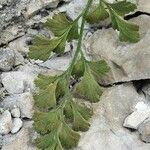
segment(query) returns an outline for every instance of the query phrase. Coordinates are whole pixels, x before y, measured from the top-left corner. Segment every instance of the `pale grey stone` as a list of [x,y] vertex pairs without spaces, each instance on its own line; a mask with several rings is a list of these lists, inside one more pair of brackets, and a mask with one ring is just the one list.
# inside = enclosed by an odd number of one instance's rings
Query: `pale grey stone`
[[10,48],[15,50],[19,52],[23,55],[25,55],[29,52],[29,48],[27,44],[26,43],[27,37],[25,36],[22,37],[17,39],[9,43],[9,46]]
[[28,18],[34,15],[40,10],[46,7],[50,8],[54,8],[57,7],[57,6],[59,2],[59,0],[31,0],[29,4],[28,4],[26,8],[26,12],[23,14]]
[[14,51],[8,48],[4,49],[6,48],[0,48],[0,70],[4,71],[8,71],[12,69],[12,68],[15,63],[15,56]]
[[105,80],[105,84],[109,84],[111,83],[129,81],[134,80],[149,79],[150,77],[150,61],[149,56],[150,58],[150,53],[149,49],[150,49],[149,43],[150,39],[150,17],[145,15],[141,15],[143,16],[138,17],[131,21],[138,23],[139,21],[140,23],[140,27],[141,39],[139,42],[135,43],[130,43],[120,42],[118,38],[117,32],[110,28],[111,29],[103,29],[96,32],[94,34],[85,44],[87,49],[87,53],[95,60],[97,59],[98,60],[102,58],[106,60],[108,63],[111,69],[110,73],[110,77]]
[[1,106],[0,108],[0,113],[1,115],[4,111],[4,110]]
[[19,118],[20,116],[20,109],[16,107],[14,107],[11,111],[12,116],[15,118]]
[[10,26],[6,29],[8,30],[3,30],[3,32],[1,32],[0,39],[0,45],[3,44],[5,44],[15,39],[16,38],[17,38],[24,35],[24,30],[22,26],[21,28],[17,25],[13,25],[15,26]]
[[13,109],[15,105],[16,106],[20,109],[21,114],[21,118],[32,118],[33,112],[34,111],[33,108],[33,101],[32,94],[28,92],[26,92],[26,93],[14,95],[10,96],[6,98],[0,103],[0,107],[2,107],[6,109]]
[[138,10],[145,12],[150,13],[150,5],[149,0],[137,0],[138,2]]
[[34,88],[34,83],[33,83],[35,76],[34,74],[29,74],[28,72],[18,71],[13,71],[15,72],[2,73],[1,78],[3,84],[5,89],[10,93],[13,94],[22,93],[26,91],[32,91]]
[[39,64],[41,66],[46,67],[50,69],[58,70],[59,71],[63,71],[67,70],[68,67],[71,60],[71,56],[67,55],[67,56],[58,57],[52,58],[51,59],[46,61],[46,62]]
[[11,133],[13,133],[13,134],[18,132],[21,128],[23,125],[23,123],[21,119],[19,118],[15,118],[14,117],[13,122]]
[[14,51],[15,55],[15,65],[14,63],[15,66],[22,65],[24,63],[24,59],[22,55],[20,55],[22,54],[17,51]]
[[144,111],[138,112],[140,111],[136,111],[134,112],[125,119],[123,126],[129,128],[133,129],[137,129],[141,123],[145,122],[143,121],[150,117],[150,111]]
[[11,130],[12,126],[12,122],[11,113],[7,110],[3,112],[4,113],[0,115],[0,134],[4,135],[2,134],[8,134]]
[[142,123],[138,129],[139,133],[140,131],[141,137],[141,138],[144,142],[149,143],[150,143],[150,119],[147,120],[143,123]]
[[12,134],[8,136],[5,136],[3,137],[2,150],[37,150],[37,148],[33,145],[32,140],[33,131],[32,124],[34,122],[28,121],[30,122],[26,122],[21,130],[17,133],[12,135]]
[[94,115],[90,121],[91,125],[90,129],[86,132],[81,134],[81,138],[77,148],[75,149],[78,150],[127,150],[131,149],[132,150],[149,150],[150,148],[150,144],[146,144],[139,139],[139,135],[138,132],[131,132],[127,129],[122,126],[124,119],[132,112],[134,107],[137,103],[142,101],[146,101],[146,99],[139,95],[131,84],[124,84],[123,85],[119,85],[111,88],[106,89],[106,90],[103,94],[99,103],[93,104],[92,104],[94,112]]

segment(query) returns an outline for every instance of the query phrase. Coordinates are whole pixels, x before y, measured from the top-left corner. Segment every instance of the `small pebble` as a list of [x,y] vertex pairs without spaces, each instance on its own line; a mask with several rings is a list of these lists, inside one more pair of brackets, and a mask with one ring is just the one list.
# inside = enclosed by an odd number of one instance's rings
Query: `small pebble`
[[13,126],[11,132],[12,133],[17,133],[23,125],[23,123],[21,119],[19,118],[14,118],[13,122]]
[[11,131],[12,127],[12,122],[11,113],[7,110],[5,110],[0,116],[0,134],[4,135],[7,134]]
[[16,107],[17,108],[13,108],[11,111],[12,116],[15,118],[19,118],[20,116],[20,109]]

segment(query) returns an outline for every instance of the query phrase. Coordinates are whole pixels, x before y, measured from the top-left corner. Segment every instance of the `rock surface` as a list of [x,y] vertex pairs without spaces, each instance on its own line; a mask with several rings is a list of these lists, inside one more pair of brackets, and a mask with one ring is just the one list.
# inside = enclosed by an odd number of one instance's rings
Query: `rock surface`
[[15,56],[14,51],[8,48],[4,49],[5,48],[0,48],[0,70],[4,71],[8,71],[11,70],[15,63]]
[[32,91],[34,89],[34,85],[33,83],[35,75],[24,72],[18,71],[13,71],[15,72],[2,73],[1,78],[3,84],[5,89],[10,93],[13,94],[17,94],[22,93],[28,91]]
[[12,109],[11,112],[12,116],[15,118],[19,118],[20,116],[20,109],[16,107]]
[[39,64],[40,66],[47,67],[47,68],[56,70],[63,71],[67,70],[67,69],[69,65],[70,59],[71,61],[71,56],[67,55],[68,56],[56,57],[51,59],[46,61],[47,62],[45,62],[41,64]]
[[2,134],[8,134],[11,130],[12,126],[12,122],[11,113],[7,110],[3,112],[1,116],[0,114],[0,134],[4,135]]
[[143,11],[149,13],[150,13],[150,5],[149,0],[143,0],[145,1],[141,0],[138,0],[138,10]]
[[147,103],[147,106],[146,104],[142,102],[138,102],[140,103],[136,103],[138,104],[134,107],[137,109],[125,119],[123,126],[129,128],[134,129],[138,129],[139,125],[143,123],[146,119],[150,117],[150,107]]
[[15,104],[20,110],[21,114],[21,118],[32,118],[33,112],[33,103],[32,94],[28,92],[25,93],[16,95],[13,95],[6,98],[0,103],[0,107],[2,107],[6,109],[10,109],[14,108]]
[[33,132],[31,131],[33,130],[32,127],[32,122],[27,122],[21,130],[20,132],[15,135],[12,135],[8,138],[7,136],[3,137],[3,145],[2,150],[36,150],[36,149],[33,145],[31,141],[32,141],[31,136]]
[[[95,26],[89,27],[86,23],[85,38],[86,53],[95,60],[103,57],[110,64],[111,70],[106,77],[102,79],[101,83],[107,85],[101,100],[98,104],[91,104],[95,114],[91,119],[91,125],[90,130],[84,133],[81,133],[81,138],[77,150],[134,150],[150,150],[150,145],[149,124],[148,113],[150,102],[150,88],[149,84],[150,74],[150,48],[149,44],[150,38],[150,31],[149,0],[128,0],[134,2],[138,2],[138,8],[136,11],[146,12],[145,15],[133,15],[130,21],[140,25],[140,29],[141,41],[135,44],[132,44],[119,42],[117,33],[110,27],[110,19],[108,19]],[[86,4],[87,0],[0,0],[0,84],[0,131],[4,132],[0,134],[0,149],[5,150],[37,150],[32,144],[32,140],[37,136],[32,127],[32,122],[26,120],[32,120],[33,110],[34,112],[33,101],[31,92],[35,91],[35,87],[33,82],[39,73],[50,75],[60,74],[67,69],[73,53],[76,48],[76,42],[68,43],[65,51],[65,55],[61,56],[55,55],[45,62],[30,60],[28,56],[29,47],[32,43],[32,38],[36,35],[44,35],[51,38],[53,36],[43,25],[49,17],[52,17],[55,13],[62,12],[67,14],[69,18],[75,19],[82,11]],[[127,127],[134,128],[134,132],[127,128],[123,127],[124,121],[128,119]],[[131,82],[133,82],[135,86],[135,80],[140,86],[140,88],[135,89]],[[94,0],[95,4],[100,0]],[[114,0],[107,0],[110,2],[114,2]],[[111,86],[114,82],[116,86]],[[97,28],[101,30],[96,32]],[[87,39],[91,36],[89,40]]]
[[141,138],[144,142],[149,143],[150,143],[150,119],[146,120],[143,124],[142,123],[138,130],[141,134]]
[[89,53],[93,58],[94,59],[104,58],[109,64],[111,68],[111,76],[110,81],[106,81],[106,84],[110,83],[136,80],[145,79],[149,79],[150,77],[150,58],[149,60],[150,54],[150,49],[149,45],[150,37],[150,17],[145,15],[136,18],[132,21],[137,23],[140,22],[140,27],[141,39],[138,43],[132,44],[119,42],[119,40],[116,32],[112,29],[103,29],[98,31],[90,38],[86,44],[87,49]]
[[21,119],[19,118],[14,118],[12,128],[11,133],[13,133],[13,134],[18,132],[23,125],[23,123]]
[[123,122],[126,117],[133,111],[134,107],[138,102],[147,101],[143,97],[138,95],[133,86],[129,84],[123,84],[125,85],[121,85],[110,88],[106,90],[101,98],[101,100],[98,104],[94,104],[93,108],[94,112],[94,115],[91,120],[91,126],[89,130],[85,133],[82,134],[77,150],[116,150],[114,149],[123,150],[135,149],[138,150],[149,150],[150,148],[150,144],[146,144],[140,141],[138,132],[133,133],[122,127]]

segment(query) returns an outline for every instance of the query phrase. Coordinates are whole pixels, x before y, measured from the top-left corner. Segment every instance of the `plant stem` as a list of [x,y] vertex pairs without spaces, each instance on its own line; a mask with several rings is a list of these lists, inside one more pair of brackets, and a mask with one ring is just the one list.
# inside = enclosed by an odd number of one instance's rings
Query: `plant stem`
[[71,75],[71,74],[74,64],[75,63],[79,53],[81,50],[82,43],[83,39],[84,28],[85,24],[85,19],[92,3],[94,1],[92,0],[88,0],[87,4],[83,13],[81,26],[80,31],[78,42],[77,48],[73,58],[71,64],[68,69],[67,72],[68,70],[68,75],[67,73],[68,77],[67,75],[67,80],[69,80]]

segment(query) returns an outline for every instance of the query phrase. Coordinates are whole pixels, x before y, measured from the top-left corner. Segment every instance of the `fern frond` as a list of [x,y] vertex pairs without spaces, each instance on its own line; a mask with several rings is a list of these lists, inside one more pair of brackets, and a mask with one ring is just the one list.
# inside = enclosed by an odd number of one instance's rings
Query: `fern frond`
[[[78,39],[77,49],[75,53],[71,63],[69,67],[62,75],[56,76],[51,76],[39,75],[35,82],[36,87],[38,87],[38,91],[34,94],[35,108],[35,112],[33,117],[34,121],[34,127],[37,132],[40,136],[34,141],[37,147],[43,150],[58,150],[71,149],[74,147],[76,147],[80,138],[80,134],[76,131],[87,131],[90,126],[89,120],[93,114],[92,110],[85,105],[78,102],[76,98],[82,98],[83,100],[87,100],[94,103],[99,101],[103,91],[98,82],[102,77],[106,75],[110,68],[104,60],[100,60],[96,62],[86,60],[84,55],[81,50],[85,22],[86,20],[90,23],[100,23],[98,22],[105,19],[110,16],[112,21],[113,28],[119,30],[119,37],[121,41],[137,42],[139,39],[139,27],[124,20],[123,16],[137,8],[135,5],[131,3],[126,1],[110,4],[104,0],[101,0],[99,4],[93,9],[89,11],[92,4],[93,0],[88,0],[87,5],[82,13],[73,21],[69,19],[63,14],[58,14],[47,20],[46,25],[54,34],[55,37],[52,39],[47,38],[43,36],[38,36],[33,40],[33,44],[30,48],[29,56],[33,59],[40,59],[46,61],[51,55],[51,51],[59,54],[63,54],[65,49],[66,42],[70,42],[74,39]],[[82,16],[82,21],[80,29],[80,33],[78,33],[78,21]],[[79,60],[78,57],[80,53],[81,56]],[[79,81],[75,84],[74,81]]]

